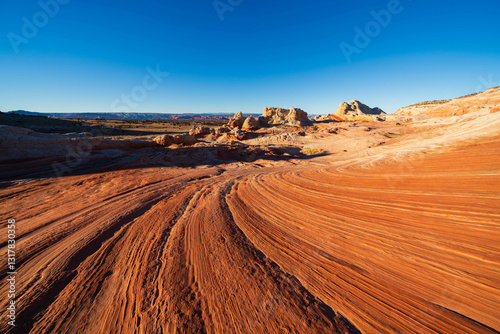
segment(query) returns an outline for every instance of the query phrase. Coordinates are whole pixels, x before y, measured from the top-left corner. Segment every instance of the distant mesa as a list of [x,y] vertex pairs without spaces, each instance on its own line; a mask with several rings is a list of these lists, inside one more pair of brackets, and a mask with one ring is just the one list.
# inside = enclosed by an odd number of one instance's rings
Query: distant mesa
[[6,113],[11,114],[26,115],[39,116],[48,116],[49,114],[44,113],[34,112],[23,110],[12,110],[14,111],[10,111]]

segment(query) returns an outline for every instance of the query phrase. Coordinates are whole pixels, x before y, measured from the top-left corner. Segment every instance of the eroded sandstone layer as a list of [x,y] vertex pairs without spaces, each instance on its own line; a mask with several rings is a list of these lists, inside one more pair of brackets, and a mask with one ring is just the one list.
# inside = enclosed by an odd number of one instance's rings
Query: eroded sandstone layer
[[[295,136],[308,145],[323,145],[328,154],[308,159],[289,158],[206,164],[184,167],[157,164],[163,152],[141,158],[69,176],[5,182],[0,190],[0,220],[16,219],[17,310],[15,327],[8,326],[5,319],[0,322],[1,333],[436,333],[494,333],[500,331],[500,135],[500,113],[483,112],[440,124],[424,122],[403,128],[381,124],[320,124],[318,131]],[[6,272],[1,270],[0,296],[7,294]],[[6,254],[6,226],[0,228],[2,254]],[[0,298],[0,308],[6,310],[7,298]],[[402,128],[396,137],[392,131]]]
[[421,103],[399,109],[394,115],[405,116],[447,117],[458,116],[483,110],[487,110],[493,113],[500,111],[500,87],[494,87],[482,92],[462,97],[447,101],[433,101],[425,103]]

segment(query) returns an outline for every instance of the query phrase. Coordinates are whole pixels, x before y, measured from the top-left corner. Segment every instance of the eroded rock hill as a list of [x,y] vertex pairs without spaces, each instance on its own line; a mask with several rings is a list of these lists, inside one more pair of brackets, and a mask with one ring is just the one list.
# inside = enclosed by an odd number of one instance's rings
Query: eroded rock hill
[[422,103],[402,108],[396,111],[393,115],[406,116],[444,117],[457,116],[479,111],[487,110],[493,113],[494,112],[500,111],[500,87],[495,87],[479,93],[457,98],[450,101],[431,101],[426,103]]

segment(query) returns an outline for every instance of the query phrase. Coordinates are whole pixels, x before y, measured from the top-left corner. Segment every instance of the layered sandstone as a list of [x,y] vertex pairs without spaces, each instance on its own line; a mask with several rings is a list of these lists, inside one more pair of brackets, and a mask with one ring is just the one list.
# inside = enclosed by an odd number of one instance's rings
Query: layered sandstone
[[90,134],[85,133],[53,134],[41,133],[28,129],[24,128],[0,125],[0,148],[2,152],[0,160],[32,158],[54,157],[67,155],[72,156],[86,156],[95,150],[116,149],[134,149],[157,146],[154,141],[147,139],[115,139],[94,137]]
[[[56,178],[26,180],[23,176],[8,178],[10,171],[37,168],[39,159],[21,159],[0,165],[4,182],[0,183],[0,221],[16,218],[17,327],[0,322],[1,333],[398,333],[497,333],[500,329],[500,213],[500,159],[500,113],[485,110],[445,119],[425,119],[403,127],[380,122],[346,123],[325,122],[317,127],[288,132],[282,127],[270,128],[268,137],[254,138],[246,143],[271,141],[264,146],[236,143],[216,146],[202,143],[180,148],[147,147],[131,150],[120,160],[90,155],[93,169]],[[324,147],[325,155],[304,158],[293,154],[294,144]],[[7,296],[7,273],[1,272],[0,295]],[[10,129],[12,135],[33,136],[28,130]],[[222,136],[246,134],[236,127]],[[0,244],[1,251],[6,255],[8,246],[5,237]],[[0,298],[0,308],[6,310],[8,298]],[[7,235],[7,224],[0,225],[0,235]],[[166,145],[172,138],[160,137],[161,145]]]
[[443,117],[460,116],[465,114],[477,112],[481,111],[496,112],[500,111],[500,87],[494,87],[482,92],[463,97],[457,98],[444,103],[432,102],[414,105],[400,109],[394,113],[394,115],[413,116],[438,117]]

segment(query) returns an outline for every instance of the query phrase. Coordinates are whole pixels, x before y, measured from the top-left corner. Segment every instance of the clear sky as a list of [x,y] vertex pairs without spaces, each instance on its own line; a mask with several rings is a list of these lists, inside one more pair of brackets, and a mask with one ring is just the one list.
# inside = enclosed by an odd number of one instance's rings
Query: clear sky
[[378,1],[342,0],[319,1],[315,0],[160,0],[40,0],[1,0],[0,5],[0,111],[19,109],[43,112],[117,111],[182,113],[197,112],[231,112],[260,113],[265,106],[299,107],[311,114],[333,113],[340,102],[356,99],[373,107],[377,106],[390,113],[403,106],[425,100],[453,98],[500,84],[500,4],[498,0],[455,1],[401,0]]

